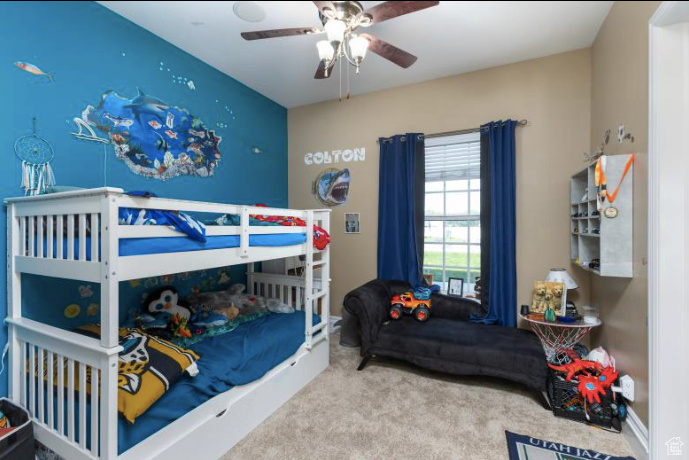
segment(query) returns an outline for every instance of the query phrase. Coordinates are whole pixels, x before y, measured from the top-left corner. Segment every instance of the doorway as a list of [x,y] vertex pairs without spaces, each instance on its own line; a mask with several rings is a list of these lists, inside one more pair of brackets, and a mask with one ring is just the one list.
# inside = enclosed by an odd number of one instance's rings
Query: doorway
[[649,38],[650,65],[649,148],[649,286],[650,438],[649,454],[651,459],[673,458],[679,454],[689,456],[689,361],[689,295],[687,289],[689,278],[689,69],[689,2],[663,2],[650,21]]

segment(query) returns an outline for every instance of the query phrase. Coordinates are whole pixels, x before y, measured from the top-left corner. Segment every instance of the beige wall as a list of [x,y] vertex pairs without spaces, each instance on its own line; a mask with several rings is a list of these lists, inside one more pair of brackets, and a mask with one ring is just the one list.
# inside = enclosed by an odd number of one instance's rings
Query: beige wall
[[[378,137],[409,132],[435,133],[477,127],[488,121],[509,118],[529,120],[529,126],[517,129],[517,229],[518,299],[521,304],[529,301],[533,281],[543,278],[551,267],[569,267],[569,175],[583,166],[582,153],[590,148],[591,54],[587,49],[364,95],[345,102],[332,101],[289,109],[289,207],[298,208],[322,207],[311,193],[311,184],[320,171],[334,165],[306,166],[303,161],[304,153],[358,147],[366,147],[366,162],[346,164],[352,175],[349,203],[332,209],[332,314],[339,315],[343,296],[351,290],[376,276],[378,176]],[[361,212],[361,235],[345,235],[343,229],[344,212]],[[571,271],[581,286],[574,300],[579,304],[588,302],[589,280],[586,273]]]
[[645,2],[617,1],[613,6],[592,47],[592,94],[591,139],[593,149],[602,141],[604,131],[609,128],[616,132],[618,124],[623,124],[635,137],[635,143],[611,141],[605,152],[610,153],[637,153],[634,168],[634,278],[630,280],[591,277],[591,302],[600,307],[603,325],[594,335],[594,339],[607,349],[616,359],[619,368],[633,377],[636,383],[636,400],[632,408],[644,423],[648,425],[648,344],[647,321],[647,196],[648,172],[647,168],[648,130],[648,21],[661,2]]

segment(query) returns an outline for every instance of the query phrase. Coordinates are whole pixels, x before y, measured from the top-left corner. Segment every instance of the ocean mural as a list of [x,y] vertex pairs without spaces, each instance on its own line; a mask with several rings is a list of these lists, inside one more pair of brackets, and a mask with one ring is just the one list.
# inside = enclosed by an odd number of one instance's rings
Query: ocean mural
[[81,132],[75,136],[80,137],[83,125],[92,126],[105,135],[114,147],[117,158],[125,162],[132,171],[146,177],[164,180],[183,175],[206,177],[212,176],[221,158],[219,147],[221,139],[215,132],[206,128],[203,121],[181,108],[175,107],[138,89],[138,95],[130,100],[112,91],[104,93],[98,107],[88,106],[83,112],[81,118],[74,118]]

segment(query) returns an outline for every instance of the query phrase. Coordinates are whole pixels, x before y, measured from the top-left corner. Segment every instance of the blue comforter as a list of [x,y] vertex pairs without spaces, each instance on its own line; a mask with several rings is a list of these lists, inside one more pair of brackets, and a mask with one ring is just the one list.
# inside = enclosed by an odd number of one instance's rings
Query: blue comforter
[[[190,347],[202,357],[198,362],[199,374],[193,378],[186,375],[177,382],[172,388],[132,425],[119,416],[118,437],[118,448],[120,454],[215,396],[228,390],[235,386],[249,383],[260,378],[274,367],[294,354],[304,341],[304,312],[297,311],[291,314],[271,314],[240,325],[232,332],[207,339]],[[320,318],[314,314],[314,324],[320,323]]]

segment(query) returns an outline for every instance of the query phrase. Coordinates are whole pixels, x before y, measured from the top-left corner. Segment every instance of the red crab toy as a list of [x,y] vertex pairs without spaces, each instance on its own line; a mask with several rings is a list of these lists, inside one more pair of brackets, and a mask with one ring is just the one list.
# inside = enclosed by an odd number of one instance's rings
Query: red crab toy
[[606,391],[612,386],[614,381],[618,379],[618,372],[609,367],[605,367],[599,375],[595,376],[589,375],[583,375],[579,376],[579,384],[577,388],[581,395],[585,397],[591,405],[594,402],[601,404],[600,395],[605,395]]
[[566,379],[568,382],[572,380],[576,374],[583,372],[589,373],[589,371],[601,372],[603,370],[601,364],[597,362],[578,359],[573,357],[571,362],[564,365],[558,366],[548,363],[549,367],[554,370],[560,372],[567,372]]
[[601,404],[600,396],[605,394],[607,390],[611,388],[613,384],[617,379],[619,374],[614,368],[609,366],[603,367],[600,363],[586,360],[582,360],[572,353],[570,353],[571,362],[564,365],[558,366],[548,363],[549,367],[556,371],[568,373],[565,378],[569,383],[576,376],[579,382],[577,388],[580,394],[591,404],[594,402]]

